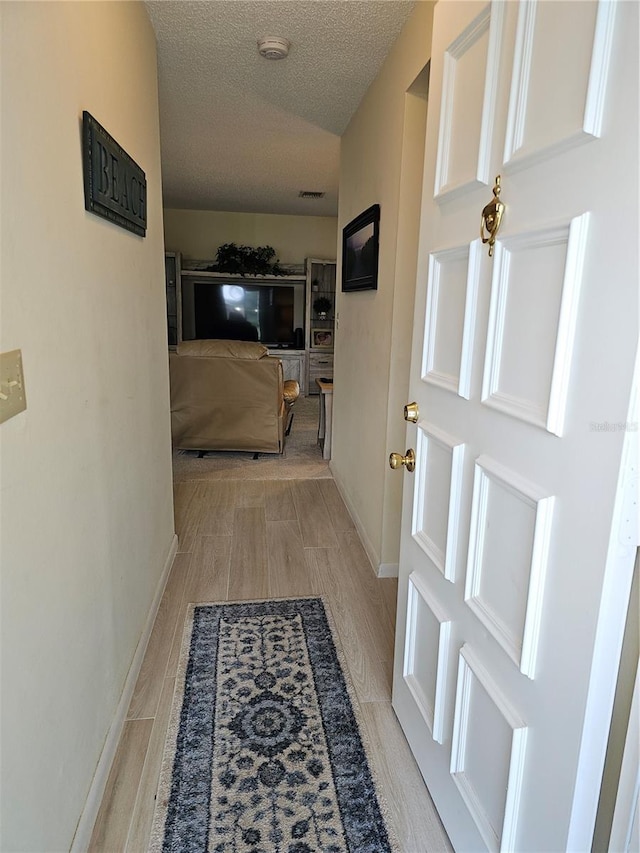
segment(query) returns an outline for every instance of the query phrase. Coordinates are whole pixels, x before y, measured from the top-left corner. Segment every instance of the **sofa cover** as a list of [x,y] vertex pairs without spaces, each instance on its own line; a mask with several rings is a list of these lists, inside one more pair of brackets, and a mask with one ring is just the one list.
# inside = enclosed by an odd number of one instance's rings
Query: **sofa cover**
[[279,453],[283,452],[287,413],[291,404],[285,400],[282,361],[270,356],[268,348],[256,342],[213,340],[182,342],[169,356],[170,369],[171,423],[173,444],[176,449],[227,450]]

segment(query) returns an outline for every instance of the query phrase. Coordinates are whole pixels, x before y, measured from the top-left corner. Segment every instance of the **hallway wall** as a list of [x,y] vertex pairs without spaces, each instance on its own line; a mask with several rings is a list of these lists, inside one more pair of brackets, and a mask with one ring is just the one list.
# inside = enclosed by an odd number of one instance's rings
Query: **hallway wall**
[[[1,350],[22,349],[28,409],[0,426],[2,456],[0,517],[2,690],[1,849],[8,851],[68,851],[173,542],[173,529],[159,137],[154,35],[143,4],[124,2],[4,2],[0,4],[2,74],[1,231]],[[148,231],[144,240],[84,210],[81,133],[82,109],[88,109],[147,173]]]
[[[426,105],[424,97],[413,92],[430,58],[433,3],[420,1],[415,8],[341,140],[338,231],[373,203],[381,206],[378,290],[343,294],[338,283],[337,312],[339,316],[335,345],[332,471],[355,520],[373,566],[384,575],[397,574],[403,474],[390,471],[387,461],[390,451],[405,451],[405,425],[402,414],[408,386],[414,299]],[[341,270],[341,242],[338,254],[338,275]]]
[[336,258],[337,221],[335,217],[258,214],[217,211],[164,209],[165,242],[167,251],[181,252],[185,258],[199,260],[215,259],[217,248],[224,243],[232,242],[253,247],[271,245],[282,263],[302,263],[306,257],[332,260]]

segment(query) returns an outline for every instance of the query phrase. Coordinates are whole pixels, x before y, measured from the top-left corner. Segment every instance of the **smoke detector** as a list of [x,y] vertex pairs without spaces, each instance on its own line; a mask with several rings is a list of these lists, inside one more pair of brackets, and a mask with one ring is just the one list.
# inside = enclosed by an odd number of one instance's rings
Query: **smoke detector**
[[290,49],[290,41],[285,38],[268,36],[258,40],[257,44],[260,55],[267,59],[276,60],[282,59],[287,57]]

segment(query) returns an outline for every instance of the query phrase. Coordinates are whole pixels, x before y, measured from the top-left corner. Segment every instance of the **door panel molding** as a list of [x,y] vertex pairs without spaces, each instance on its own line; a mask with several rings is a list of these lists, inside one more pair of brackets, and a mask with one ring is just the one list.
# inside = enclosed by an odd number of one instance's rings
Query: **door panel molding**
[[[476,459],[475,467],[470,536],[465,591],[465,602],[525,676],[535,678],[535,667],[540,635],[545,579],[547,570],[555,497],[546,495],[543,490],[486,456]],[[491,602],[488,592],[483,595],[483,583],[486,573],[497,575],[499,560],[488,566],[484,559],[487,530],[492,524],[491,519],[489,490],[492,485],[502,491],[508,500],[520,502],[530,510],[531,520],[530,540],[531,546],[526,563],[520,567],[521,602],[512,601],[509,610],[521,612],[521,620],[517,628],[511,628],[499,610],[499,602]],[[505,555],[505,564],[509,564],[510,575],[501,579],[492,577],[493,585],[515,586],[514,574],[517,568],[515,551],[510,550],[509,555]]]
[[[482,394],[484,404],[562,437],[569,384],[573,348],[588,236],[589,212],[572,219],[570,223],[504,237],[496,244]],[[537,377],[547,386],[546,392],[538,389],[538,399],[507,391],[501,386],[505,340],[508,331],[510,290],[514,279],[512,264],[521,253],[539,253],[538,263],[546,266],[545,275],[548,282],[553,275],[558,283],[557,306],[550,305],[545,319],[554,326],[553,351],[522,351],[517,353],[522,364],[531,363],[538,371],[547,370],[549,375]],[[518,281],[518,297],[523,303],[526,295],[532,307],[540,298],[539,291],[533,292],[533,282],[528,294],[523,294],[522,281]],[[554,249],[566,246],[562,270],[554,256]],[[531,313],[523,308],[520,319],[525,325],[530,322]],[[511,337],[519,347],[524,337],[515,329]],[[557,320],[550,314],[557,310]],[[543,368],[542,355],[547,362]],[[556,298],[551,292],[548,299]],[[513,349],[509,354],[513,359]]]
[[[490,2],[481,12],[451,44],[445,52],[441,107],[441,116],[437,154],[434,198],[439,202],[449,201],[477,187],[488,186],[490,177],[490,163],[499,77],[504,10],[502,2]],[[484,80],[483,100],[480,115],[473,118],[478,124],[477,133],[469,133],[468,138],[478,137],[478,144],[473,157],[474,163],[455,163],[452,148],[456,122],[463,119],[470,120],[468,112],[457,107],[456,99],[462,95],[464,87],[460,86],[458,70],[461,62],[469,52],[486,33],[488,47],[483,55],[484,65],[480,72]]]
[[[457,394],[466,399],[470,399],[475,321],[481,266],[481,241],[477,239],[466,245],[440,250],[430,254],[429,261],[425,331],[422,362],[422,380]],[[441,288],[446,265],[467,260],[467,273],[465,283],[464,306],[459,317],[447,316],[446,321],[441,316]],[[438,369],[438,352],[440,345],[449,346],[460,339],[457,374]],[[451,330],[454,324],[457,328],[455,335]]]
[[[446,580],[455,583],[457,565],[462,491],[464,450],[464,443],[433,425],[421,420],[418,424],[412,530],[413,538]],[[450,459],[448,470],[449,481],[446,487],[442,482],[435,484],[430,483],[429,469],[433,450],[444,452]],[[440,512],[442,517],[446,505],[446,516],[444,539],[439,543],[434,539],[435,531],[429,531],[427,525],[435,514],[429,503],[435,500],[441,501]]]
[[[515,850],[518,820],[525,765],[528,728],[520,716],[504,696],[474,651],[466,644],[460,649],[450,773],[470,813],[490,851]],[[503,723],[502,743],[490,743],[491,735],[488,731],[485,736],[489,742],[481,744],[485,752],[495,751],[495,761],[487,770],[502,770],[494,784],[494,792],[489,791],[489,771],[481,787],[474,785],[468,769],[473,763],[472,749],[476,741],[471,732],[474,698],[479,702],[479,697],[474,697],[474,686],[484,692],[490,702],[483,702],[485,710],[490,706]],[[499,756],[500,748],[509,751],[507,755]],[[497,815],[501,816],[500,826],[495,825]],[[499,727],[493,723],[491,733]],[[503,803],[498,802],[503,797]]]
[[[416,573],[412,573],[409,577],[403,677],[435,741],[442,744],[445,738],[446,719],[446,687],[448,683],[451,635],[451,621],[443,608],[435,599]],[[436,625],[437,642],[430,644],[417,642],[421,622],[419,611],[421,602],[431,616]],[[431,660],[428,669],[434,674],[430,685],[421,684],[418,673],[417,657],[431,653]],[[422,618],[430,618],[424,612]]]
[[[616,3],[599,1],[597,8],[590,65],[581,96],[579,91],[575,95],[575,103],[581,99],[585,106],[580,123],[555,140],[540,144],[527,140],[529,112],[532,78],[535,74],[534,57],[536,18],[538,11],[538,0],[528,0],[520,5],[517,27],[516,39],[503,160],[503,167],[508,174],[540,163],[576,146],[592,141],[601,135],[613,38],[616,9]],[[549,63],[550,57],[546,53],[544,62]]]

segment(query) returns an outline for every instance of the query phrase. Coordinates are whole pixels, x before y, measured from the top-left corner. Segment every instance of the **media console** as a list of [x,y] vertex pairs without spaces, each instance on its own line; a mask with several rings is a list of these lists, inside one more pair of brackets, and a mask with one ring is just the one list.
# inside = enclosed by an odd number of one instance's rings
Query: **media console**
[[309,258],[289,276],[247,276],[210,271],[213,261],[186,261],[182,266],[180,253],[165,253],[166,289],[169,349],[174,349],[184,340],[217,338],[260,340],[272,350],[270,354],[282,360],[285,379],[297,379],[303,395],[319,393],[315,378],[333,378],[333,364],[336,261]]

